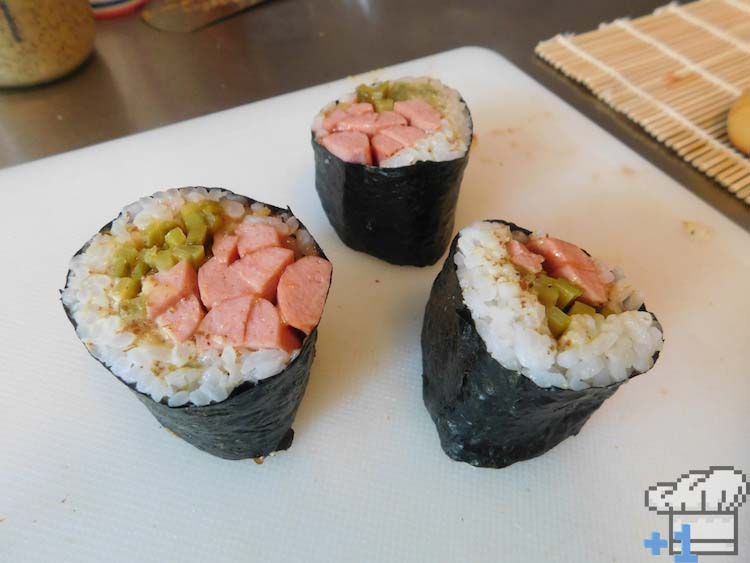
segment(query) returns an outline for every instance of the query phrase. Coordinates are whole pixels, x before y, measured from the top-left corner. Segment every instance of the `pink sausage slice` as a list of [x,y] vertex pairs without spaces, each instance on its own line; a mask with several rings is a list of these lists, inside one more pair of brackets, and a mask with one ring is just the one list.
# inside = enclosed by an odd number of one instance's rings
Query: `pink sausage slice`
[[283,324],[277,308],[270,302],[264,299],[257,299],[253,304],[248,318],[244,341],[244,345],[252,349],[279,349],[290,352],[301,347],[301,341],[291,328]]
[[248,320],[248,316],[253,302],[256,298],[246,295],[225,300],[219,303],[211,309],[200,324],[198,332],[208,337],[209,342],[215,341],[214,337],[223,337],[230,343],[234,345],[243,345],[245,330]]
[[316,256],[306,256],[287,267],[282,275],[278,285],[278,305],[283,320],[288,324],[308,334],[316,327],[320,320],[330,284],[332,269],[331,263],[324,259]]
[[383,134],[376,134],[371,141],[372,147],[376,161],[379,164],[397,152],[405,146],[403,144]]
[[286,267],[294,261],[294,254],[292,250],[278,247],[269,247],[257,251],[240,259],[229,267],[225,279],[232,289],[237,288],[244,294],[252,294],[273,301],[276,296],[276,291],[279,279]]
[[521,242],[512,239],[507,243],[507,248],[511,257],[511,262],[516,266],[526,272],[535,274],[542,271],[542,264],[544,261],[544,257],[529,251],[527,247]]
[[372,113],[364,113],[350,115],[341,120],[336,124],[335,129],[337,131],[358,131],[367,134],[371,134],[374,132],[378,118],[378,114]]
[[530,250],[544,256],[547,261],[547,266],[558,267],[570,263],[576,264],[582,267],[596,271],[596,267],[591,258],[577,246],[562,240],[546,236],[529,239],[527,246]]
[[239,237],[236,235],[225,235],[218,234],[215,238],[212,249],[213,255],[223,263],[230,264],[238,258],[238,245]]
[[183,260],[168,270],[149,276],[154,285],[146,296],[147,315],[149,319],[153,320],[173,306],[181,299],[190,295],[198,293],[198,284],[196,271],[189,262]]
[[399,101],[395,102],[394,106],[394,110],[405,117],[413,127],[417,127],[425,131],[430,132],[434,131],[440,128],[441,120],[441,115],[428,103],[420,99],[411,99],[413,100]]
[[584,292],[579,299],[584,302],[594,306],[602,305],[608,301],[608,293],[606,287],[601,281],[599,277],[598,271],[593,271],[582,269],[572,264],[565,264],[555,270],[554,276],[562,277],[581,288]]
[[156,318],[157,325],[164,329],[173,341],[180,343],[185,341],[193,335],[204,317],[203,307],[196,295],[192,294],[183,298],[173,306]]
[[336,107],[324,118],[322,124],[324,129],[329,132],[332,132],[336,125],[341,119],[345,118],[349,114],[339,107]]
[[272,247],[277,247],[282,245],[280,236],[278,232],[272,225],[265,223],[259,223],[249,224],[243,223],[236,229],[239,236],[238,249],[241,258],[263,248]]
[[347,162],[369,165],[372,165],[372,159],[369,140],[366,134],[360,132],[348,131],[346,132],[339,132],[328,135],[321,139],[320,143],[334,155]]
[[607,289],[599,277],[596,265],[590,257],[578,247],[565,241],[546,236],[542,238],[533,238],[527,243],[527,247],[532,251],[544,257],[547,272],[552,276],[563,277],[583,290],[581,300],[591,305],[601,305],[607,301]]
[[215,256],[202,265],[198,272],[198,282],[201,299],[206,308],[211,309],[218,303],[228,298],[235,296],[226,283],[226,274],[229,266],[217,256]]
[[426,133],[422,130],[418,128],[410,126],[395,126],[382,129],[380,133],[400,143],[406,147],[414,145],[419,140],[426,136]]
[[393,111],[385,111],[378,114],[374,129],[374,134],[385,128],[408,124],[406,119],[401,115]]
[[347,110],[349,114],[360,114],[373,113],[374,111],[372,104],[364,102],[360,103],[355,103],[351,104]]

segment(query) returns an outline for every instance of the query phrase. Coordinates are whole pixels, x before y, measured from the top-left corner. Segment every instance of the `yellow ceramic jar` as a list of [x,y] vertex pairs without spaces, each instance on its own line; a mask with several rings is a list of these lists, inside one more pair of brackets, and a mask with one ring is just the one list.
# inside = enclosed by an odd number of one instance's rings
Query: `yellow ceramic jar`
[[46,82],[67,74],[84,62],[93,49],[95,33],[94,20],[88,0],[0,0],[0,87],[25,86]]

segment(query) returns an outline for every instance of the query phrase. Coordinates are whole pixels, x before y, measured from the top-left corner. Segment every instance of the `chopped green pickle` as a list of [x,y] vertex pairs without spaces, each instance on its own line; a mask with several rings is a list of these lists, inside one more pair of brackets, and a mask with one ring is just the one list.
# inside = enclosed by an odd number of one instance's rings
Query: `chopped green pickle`
[[160,245],[163,243],[163,235],[161,231],[157,222],[155,222],[148,225],[144,230],[144,244],[148,247]]
[[544,275],[537,277],[534,283],[535,287],[541,284],[545,286],[554,288],[558,294],[556,305],[561,309],[565,309],[571,302],[582,294],[582,290],[578,287],[563,278],[555,278]]
[[141,260],[148,266],[152,268],[156,268],[156,256],[159,250],[155,247],[151,247],[143,250],[141,256]]
[[217,232],[221,228],[223,224],[223,219],[221,213],[216,213],[211,210],[204,210],[203,214],[207,225],[208,229],[212,234]]
[[583,293],[582,289],[566,280],[563,278],[556,278],[557,287],[559,294],[557,306],[564,310],[574,299],[579,297]]
[[555,306],[551,306],[546,308],[548,325],[552,334],[555,338],[559,338],[569,326],[571,318],[559,308]]
[[435,107],[438,105],[439,97],[436,90],[431,86],[427,84],[414,85],[398,82],[394,82],[389,89],[387,97],[391,98],[395,101],[402,101],[415,98],[420,98],[426,101]]
[[135,263],[138,257],[139,253],[135,246],[129,243],[125,243],[121,245],[114,251],[113,256],[116,258],[122,258],[126,261],[129,266]]
[[193,215],[200,214],[201,210],[200,206],[194,202],[186,202],[180,211],[181,216],[187,225],[187,217]]
[[180,211],[181,216],[188,230],[192,227],[205,222],[203,215],[203,210],[199,204],[194,202],[186,202]]
[[556,304],[558,299],[559,293],[555,285],[551,283],[546,282],[540,278],[534,281],[534,288],[537,294],[539,301],[546,307],[552,306]]
[[384,98],[386,99],[378,100],[374,101],[373,104],[376,112],[380,113],[386,111],[392,111],[394,107],[394,100],[389,98]]
[[596,313],[596,309],[593,307],[580,301],[575,301],[569,310],[567,315],[574,315],[578,314],[589,315],[593,315]]
[[402,83],[398,82],[391,83],[391,85],[388,92],[388,96],[396,101],[402,101],[408,99],[410,96],[409,88]]
[[186,215],[184,218],[186,227],[189,233],[189,231],[202,226],[206,226],[206,221],[201,211],[195,213]]
[[201,201],[199,205],[206,223],[210,232],[213,233],[217,232],[223,225],[223,208],[218,202],[207,199],[202,201]]
[[361,103],[365,102],[370,103],[374,103],[378,100],[386,98],[389,90],[390,84],[388,81],[375,85],[362,84],[356,87],[357,97],[357,101]]
[[208,230],[208,226],[204,223],[192,226],[189,229],[187,237],[187,243],[193,245],[197,244],[202,245],[205,243]]
[[174,248],[172,252],[175,257],[178,261],[187,260],[197,269],[203,264],[205,257],[205,250],[203,245],[188,245]]
[[155,221],[147,226],[144,230],[144,243],[146,247],[157,246],[161,246],[164,242],[165,234],[177,226],[177,224],[173,221]]
[[131,270],[130,277],[138,281],[148,274],[151,268],[143,259],[137,261]]
[[128,275],[128,271],[129,269],[127,261],[123,256],[114,255],[110,267],[110,275],[117,277],[123,277]]
[[216,201],[208,199],[204,199],[198,204],[200,209],[205,213],[208,212],[219,215],[223,214],[223,209],[220,203]]
[[146,316],[146,306],[145,297],[142,295],[140,296],[124,300],[120,303],[119,312],[120,317],[126,322],[137,322],[145,320]]
[[122,299],[130,299],[136,297],[140,291],[140,283],[136,280],[130,277],[123,277],[118,279],[114,287],[114,293]]
[[168,247],[172,248],[184,245],[187,239],[183,231],[178,226],[172,229],[165,235],[164,240]]
[[162,251],[157,251],[154,260],[154,266],[161,272],[169,269],[174,266],[178,262],[171,250],[160,250]]

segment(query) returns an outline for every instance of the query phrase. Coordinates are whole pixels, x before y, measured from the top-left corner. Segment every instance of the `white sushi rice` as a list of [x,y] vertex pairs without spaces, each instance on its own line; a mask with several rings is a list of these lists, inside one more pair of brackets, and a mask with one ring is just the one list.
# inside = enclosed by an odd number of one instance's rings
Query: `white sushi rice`
[[[221,350],[200,348],[191,340],[174,345],[164,333],[164,338],[145,338],[129,332],[118,313],[118,304],[111,291],[117,279],[107,275],[109,257],[119,244],[130,240],[129,223],[143,228],[155,220],[173,219],[187,201],[197,202],[206,199],[220,201],[227,215],[236,218],[242,217],[246,210],[241,197],[221,189],[181,188],[163,192],[144,198],[126,207],[112,225],[111,232],[96,234],[86,251],[72,259],[67,287],[62,291],[62,299],[77,324],[77,334],[92,355],[107,365],[116,376],[156,401],[167,400],[168,406],[177,407],[190,403],[200,406],[225,400],[235,388],[245,382],[257,382],[280,373],[299,352],[288,353],[281,350],[251,350],[226,346]],[[274,226],[282,236],[296,238],[298,253],[306,255],[315,253],[315,245],[311,237],[289,213],[276,216],[245,215],[243,222],[265,222]],[[255,203],[250,210],[256,212],[263,208],[263,204]]]
[[478,332],[492,357],[505,368],[521,372],[539,386],[578,390],[606,385],[625,380],[633,374],[645,372],[652,367],[654,354],[662,349],[663,338],[659,325],[650,313],[636,310],[642,305],[642,299],[618,271],[612,272],[600,261],[599,268],[613,277],[608,306],[619,313],[608,315],[572,315],[569,327],[557,340],[550,334],[544,307],[533,292],[523,289],[520,283],[522,276],[511,262],[505,245],[515,234],[504,224],[481,221],[464,228],[460,233],[454,258],[464,301],[470,311]]
[[[437,79],[429,77],[404,77],[397,81],[416,87],[429,87],[437,92],[440,103],[438,110],[443,116],[440,128],[416,142],[413,146],[404,148],[379,164],[380,168],[392,168],[412,165],[419,161],[449,161],[464,157],[471,143],[471,123],[467,106],[462,100],[459,92],[447,86]],[[336,106],[336,101],[326,106],[314,119],[312,129],[317,140],[328,134],[322,125],[326,114]],[[356,102],[357,97],[356,93],[349,93],[337,101],[346,104]]]

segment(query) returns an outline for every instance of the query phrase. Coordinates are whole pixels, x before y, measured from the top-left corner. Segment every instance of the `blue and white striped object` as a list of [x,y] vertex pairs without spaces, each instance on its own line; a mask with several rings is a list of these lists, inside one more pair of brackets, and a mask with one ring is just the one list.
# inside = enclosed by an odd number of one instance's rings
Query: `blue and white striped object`
[[141,7],[149,1],[147,0],[89,0],[95,17],[99,19],[111,18],[130,13]]

